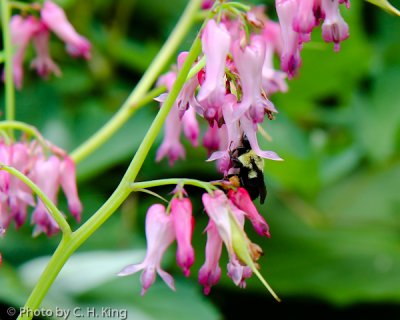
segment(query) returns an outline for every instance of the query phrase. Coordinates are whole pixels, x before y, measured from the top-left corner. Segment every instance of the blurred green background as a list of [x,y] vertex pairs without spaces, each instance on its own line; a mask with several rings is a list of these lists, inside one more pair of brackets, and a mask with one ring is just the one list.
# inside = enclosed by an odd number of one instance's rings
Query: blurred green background
[[[202,232],[207,222],[197,189],[186,188],[194,203],[196,222],[194,241],[196,261],[189,279],[183,277],[174,260],[174,250],[169,250],[164,267],[176,277],[177,291],[172,293],[159,279],[144,297],[140,296],[139,275],[119,279],[115,274],[127,264],[141,261],[145,250],[144,221],[146,210],[157,199],[145,194],[132,195],[111,219],[81,247],[67,264],[43,303],[45,307],[107,307],[128,309],[130,319],[231,319],[265,313],[265,319],[276,311],[280,317],[318,316],[327,319],[350,318],[371,318],[398,319],[400,309],[400,20],[363,1],[352,1],[350,10],[341,10],[350,27],[350,38],[342,44],[340,53],[334,53],[332,44],[325,44],[320,35],[321,29],[314,30],[311,43],[306,44],[302,52],[303,62],[299,77],[289,82],[289,93],[274,95],[272,99],[279,110],[276,120],[266,122],[264,128],[272,137],[272,142],[261,139],[263,147],[279,153],[285,162],[266,161],[265,176],[268,189],[267,202],[259,208],[270,224],[272,239],[262,239],[249,229],[250,238],[263,247],[265,254],[261,259],[262,273],[284,302],[277,304],[256,279],[250,279],[245,290],[235,287],[225,274],[226,254],[222,261],[223,277],[208,297],[202,296],[202,288],[197,282],[197,273],[204,260],[205,236]],[[28,54],[23,90],[17,92],[17,119],[36,125],[49,140],[70,151],[91,135],[109,119],[124,101],[169,34],[187,1],[140,0],[94,1],[59,0],[78,31],[93,42],[93,58],[88,62],[72,59],[65,53],[63,44],[53,36],[51,49],[54,60],[62,67],[63,77],[42,81],[27,67],[33,51]],[[78,165],[80,196],[85,207],[83,222],[107,199],[116,186],[158,109],[157,103],[152,103],[142,109],[104,146]],[[17,233],[12,225],[0,245],[4,260],[0,272],[0,319],[9,319],[5,311],[8,306],[22,306],[47,260],[60,240],[60,236],[31,238],[32,227],[28,223]],[[173,177],[186,177],[212,180],[220,178],[212,163],[205,163],[206,152],[186,144],[187,159],[170,168],[165,160],[155,165],[155,152],[161,140],[160,135],[137,180]],[[180,47],[187,51],[196,29]],[[273,1],[253,1],[259,4],[266,4],[274,16]],[[171,187],[154,190],[167,197]],[[63,198],[60,206],[67,212]],[[70,219],[74,229],[78,225]]]

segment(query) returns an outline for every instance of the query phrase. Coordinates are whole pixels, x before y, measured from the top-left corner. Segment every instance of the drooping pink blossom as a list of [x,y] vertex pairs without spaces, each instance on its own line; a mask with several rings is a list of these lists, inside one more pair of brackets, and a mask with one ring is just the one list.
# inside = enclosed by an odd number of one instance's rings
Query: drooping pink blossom
[[245,188],[239,188],[235,191],[231,190],[227,193],[230,200],[236,207],[243,211],[252,224],[255,230],[259,235],[264,236],[270,237],[269,227],[267,223],[263,217],[259,213]]
[[33,36],[38,30],[40,28],[40,24],[38,20],[32,16],[25,18],[19,15],[15,15],[11,17],[10,24],[10,30],[11,42],[15,50],[13,57],[13,72],[14,82],[17,89],[21,89],[22,88],[24,72],[23,69],[23,62],[25,55],[26,49],[29,43]]
[[298,10],[298,5],[297,0],[276,0],[276,10],[279,18],[279,22],[281,27],[281,33],[282,37],[283,49],[281,55],[281,66],[282,70],[288,74],[289,79],[296,75],[301,64],[300,50],[299,43],[299,34],[293,28],[293,21]]
[[161,262],[164,254],[175,238],[174,226],[171,215],[166,214],[165,207],[160,204],[153,204],[148,210],[146,217],[146,228],[147,250],[146,256],[143,262],[139,264],[128,265],[117,274],[120,276],[126,276],[142,270],[141,279],[142,289],[141,294],[144,295],[154,282],[156,278],[156,272],[172,290],[175,290],[174,281],[173,277],[161,268]]
[[156,161],[161,161],[166,156],[169,160],[169,164],[172,166],[174,162],[181,158],[184,159],[185,157],[185,151],[183,146],[180,140],[181,128],[182,124],[179,118],[179,112],[178,108],[174,105],[171,109],[169,113],[165,122],[165,132],[164,137],[162,143],[157,151],[156,157]]
[[322,11],[323,10],[325,14],[325,19],[322,26],[322,36],[326,42],[333,42],[335,51],[340,51],[340,43],[349,37],[349,28],[347,24],[344,20],[340,13],[338,0],[321,0]]
[[201,114],[209,123],[211,127],[215,121],[220,126],[221,125],[222,113],[221,106],[222,106],[226,90],[224,76],[226,59],[230,46],[231,40],[230,35],[223,24],[218,24],[213,20],[209,20],[202,34],[202,41],[203,51],[206,57],[207,61],[205,69],[205,81],[202,83],[197,96],[197,99],[202,109]]
[[183,131],[185,136],[191,143],[194,147],[198,147],[198,139],[200,132],[199,124],[196,117],[196,113],[193,107],[189,106],[187,110],[185,112],[182,117],[182,123]]
[[206,57],[207,61],[205,69],[205,80],[202,84],[197,98],[201,102],[211,95],[223,96],[225,92],[224,73],[226,59],[230,46],[231,40],[230,35],[223,24],[217,25],[216,20],[210,19],[204,29],[201,39],[204,54]]
[[255,123],[261,123],[264,119],[265,111],[273,112],[277,112],[272,102],[266,97],[261,95],[262,83],[262,69],[265,57],[265,43],[262,37],[258,36],[253,36],[249,45],[242,49],[239,43],[236,43],[233,47],[233,55],[236,67],[239,73],[242,90],[242,99],[234,111],[234,120],[238,119],[247,111]]
[[173,222],[176,237],[177,245],[177,251],[176,255],[178,267],[179,265],[183,271],[185,276],[189,276],[190,272],[190,267],[193,265],[195,256],[194,255],[194,250],[191,243],[194,222],[192,214],[192,206],[191,202],[189,198],[174,198],[171,202],[171,214]]
[[199,271],[198,276],[198,280],[200,284],[204,287],[203,291],[206,296],[211,292],[211,287],[217,284],[220,278],[221,274],[221,269],[219,265],[219,261],[221,256],[223,242],[219,234],[214,222],[210,220],[206,228],[207,236],[207,240],[205,250],[205,261]]
[[79,223],[81,218],[81,213],[83,209],[79,198],[78,193],[76,182],[76,171],[75,164],[71,158],[66,156],[60,164],[60,181],[61,187],[66,197],[68,204],[68,208],[71,213]]
[[33,42],[35,50],[37,55],[35,59],[31,61],[31,68],[36,69],[37,73],[43,78],[46,78],[52,73],[59,77],[61,76],[61,71],[55,62],[51,59],[49,51],[49,41],[50,35],[49,31],[46,26],[42,23],[40,23],[40,27],[33,37]]
[[[48,159],[42,158],[37,159],[34,166],[34,170],[32,173],[32,179],[37,185],[47,196],[52,202],[56,204],[60,181],[59,177],[60,173],[60,168],[61,162],[59,158],[55,156],[50,156]],[[43,201],[39,199],[36,207],[32,214],[32,223],[35,224],[34,235],[37,235],[43,232],[50,236],[59,231],[59,227],[48,211]]]
[[293,23],[293,30],[299,33],[307,34],[311,33],[312,30],[318,23],[317,19],[316,19],[313,11],[315,0],[302,0],[298,2],[298,6],[297,11],[294,16]]
[[89,41],[84,37],[78,34],[76,30],[68,20],[63,9],[52,1],[46,0],[42,7],[41,12],[41,16],[42,22],[62,40],[65,42],[67,52],[73,57],[83,57],[86,59],[90,59],[91,55],[90,51],[91,45]]

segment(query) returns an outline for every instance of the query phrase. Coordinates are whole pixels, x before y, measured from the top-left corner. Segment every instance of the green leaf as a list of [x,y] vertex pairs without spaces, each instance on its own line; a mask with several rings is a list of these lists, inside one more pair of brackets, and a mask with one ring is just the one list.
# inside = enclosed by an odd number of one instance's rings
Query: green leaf
[[382,0],[365,0],[373,4],[378,6],[387,11],[390,13],[400,16],[400,11],[392,5],[388,2],[390,1]]

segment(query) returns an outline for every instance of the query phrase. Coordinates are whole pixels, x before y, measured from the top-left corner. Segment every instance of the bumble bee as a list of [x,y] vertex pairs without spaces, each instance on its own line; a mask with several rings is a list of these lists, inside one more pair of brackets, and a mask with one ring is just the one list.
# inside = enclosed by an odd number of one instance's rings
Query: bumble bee
[[235,176],[239,177],[240,186],[247,190],[252,200],[260,197],[260,203],[263,204],[267,195],[267,191],[264,179],[263,168],[264,170],[264,159],[259,156],[252,150],[249,142],[246,136],[243,136],[242,141],[242,145],[231,151],[230,156],[234,168],[238,169],[238,173],[229,175],[228,177],[230,181]]

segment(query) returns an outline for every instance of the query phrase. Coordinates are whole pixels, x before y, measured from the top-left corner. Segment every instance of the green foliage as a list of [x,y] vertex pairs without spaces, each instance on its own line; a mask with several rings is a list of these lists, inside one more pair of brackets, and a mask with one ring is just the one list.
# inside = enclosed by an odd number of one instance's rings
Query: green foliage
[[[341,10],[350,27],[351,37],[342,44],[341,52],[335,54],[331,45],[323,42],[318,28],[313,34],[313,41],[302,50],[303,63],[299,77],[289,82],[289,93],[276,95],[272,98],[279,111],[276,120],[265,123],[264,128],[272,138],[272,142],[262,141],[263,147],[278,152],[285,162],[267,161],[265,170],[268,193],[266,204],[258,207],[270,223],[272,239],[259,239],[255,233],[250,233],[252,240],[260,244],[267,254],[261,260],[261,271],[282,300],[295,297],[317,297],[330,303],[346,305],[358,302],[400,302],[400,203],[399,198],[400,162],[400,20],[364,2],[352,1],[351,10]],[[184,0],[172,6],[166,1],[69,1],[61,1],[68,10],[68,16],[75,17],[77,29],[94,42],[93,61],[71,61],[60,44],[54,41],[55,59],[62,67],[63,77],[44,82],[28,71],[22,91],[17,93],[17,119],[36,125],[49,140],[71,151],[92,134],[115,113],[161,46],[183,8]],[[177,278],[177,292],[172,294],[160,280],[143,298],[139,297],[139,276],[118,279],[115,275],[126,264],[140,261],[144,242],[144,215],[148,206],[158,200],[142,194],[130,198],[114,216],[85,245],[66,266],[45,301],[46,306],[106,306],[128,309],[133,319],[218,319],[218,306],[212,305],[213,291],[209,300],[204,298],[196,281],[197,272],[203,261],[205,219],[196,190],[188,188],[190,196],[194,199],[197,219],[194,238],[197,254],[191,277],[183,280],[172,256],[165,264]],[[87,220],[114,190],[158,109],[157,103],[150,103],[136,114],[110,141],[78,166],[81,196],[85,208],[83,220]],[[11,228],[0,242],[5,262],[0,270],[0,302],[21,307],[44,264],[42,256],[51,255],[59,239],[58,235],[49,240],[42,236],[34,240],[30,238],[31,229],[27,226],[17,233]],[[203,150],[195,150],[187,144],[187,161],[170,168],[165,161],[155,165],[153,149],[139,176],[140,179],[188,177],[212,180],[220,178],[212,163],[205,163],[206,155]],[[270,299],[260,283],[252,278],[245,289]],[[239,292],[224,273],[219,285],[233,292]],[[161,194],[168,198],[169,188],[159,188]],[[181,46],[187,49],[191,43],[189,39]]]

